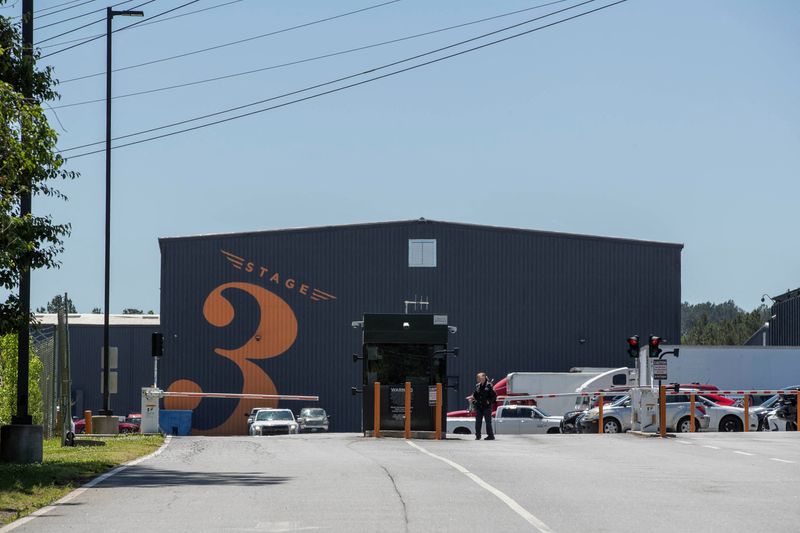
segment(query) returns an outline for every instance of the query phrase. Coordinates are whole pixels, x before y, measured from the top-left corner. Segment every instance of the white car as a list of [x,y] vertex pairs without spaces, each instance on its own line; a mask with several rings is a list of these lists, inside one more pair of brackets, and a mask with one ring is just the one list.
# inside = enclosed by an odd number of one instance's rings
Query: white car
[[[551,416],[537,407],[532,406],[506,405],[497,408],[493,421],[493,430],[495,434],[535,434],[560,433],[560,424],[563,417]],[[468,435],[473,433],[475,422],[475,417],[449,417],[447,421],[447,433]]]
[[[702,396],[698,395],[696,398],[696,404],[701,405],[709,419],[708,426],[704,428],[704,431],[735,432],[741,432],[744,428],[744,409],[739,407],[729,406],[721,406]],[[749,413],[749,431],[757,431],[759,426],[758,417],[757,412],[750,408]]]
[[291,410],[287,409],[262,409],[257,412],[251,425],[249,432],[251,436],[274,435],[298,434],[298,425]]

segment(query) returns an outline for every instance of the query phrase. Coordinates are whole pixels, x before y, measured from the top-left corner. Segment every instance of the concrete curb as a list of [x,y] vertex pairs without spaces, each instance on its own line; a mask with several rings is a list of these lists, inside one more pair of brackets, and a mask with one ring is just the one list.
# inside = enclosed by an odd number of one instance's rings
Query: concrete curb
[[87,490],[101,483],[112,476],[131,466],[136,465],[144,461],[154,457],[162,453],[172,440],[172,435],[167,435],[164,442],[161,447],[152,453],[147,455],[122,464],[105,473],[100,475],[74,490],[55,502],[47,506],[41,508],[28,515],[8,524],[0,529],[0,533],[6,533],[15,529],[54,509],[58,506],[68,502],[85,492]]
[[[659,433],[654,433],[638,431],[628,431],[628,434],[641,438],[660,438]],[[665,437],[668,438],[676,438],[676,434],[672,433],[667,433]],[[0,533],[2,533],[1,529]]]

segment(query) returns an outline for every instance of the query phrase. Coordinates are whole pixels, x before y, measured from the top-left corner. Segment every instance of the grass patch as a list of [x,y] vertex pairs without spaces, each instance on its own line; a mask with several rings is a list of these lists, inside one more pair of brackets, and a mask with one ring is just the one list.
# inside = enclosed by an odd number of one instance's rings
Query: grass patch
[[78,439],[76,447],[61,447],[58,439],[49,439],[44,441],[43,450],[43,460],[41,464],[25,465],[0,463],[0,526],[8,523],[52,503],[92,478],[116,466],[155,451],[163,444],[164,438],[160,436],[146,436],[128,435],[119,437]]

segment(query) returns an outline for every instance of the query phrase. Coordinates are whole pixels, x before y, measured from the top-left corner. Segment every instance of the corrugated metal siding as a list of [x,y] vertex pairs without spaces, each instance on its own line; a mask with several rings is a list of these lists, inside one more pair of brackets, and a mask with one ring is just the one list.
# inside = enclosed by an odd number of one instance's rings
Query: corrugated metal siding
[[[141,407],[140,398],[141,387],[151,385],[153,380],[153,359],[150,354],[151,333],[158,330],[158,324],[149,326],[111,326],[109,333],[109,345],[118,347],[118,394],[111,394],[111,409],[116,415],[125,416],[130,413],[138,413]],[[101,380],[101,354],[103,343],[103,327],[95,325],[69,325],[69,332],[73,397],[82,400],[73,407],[73,414],[82,418],[84,408],[96,413],[101,409],[103,404],[100,386]]]
[[[679,340],[680,312],[680,245],[584,237],[424,221],[161,240],[162,260],[161,313],[167,353],[161,371],[165,385],[179,379],[190,380],[207,392],[241,392],[245,382],[240,368],[246,366],[214,351],[235,349],[247,342],[258,328],[259,309],[252,297],[237,289],[224,292],[236,315],[226,327],[211,326],[202,313],[205,299],[216,287],[229,282],[244,282],[267,288],[290,305],[298,321],[297,339],[290,349],[277,356],[252,360],[269,377],[279,393],[320,395],[320,403],[332,416],[332,430],[359,430],[361,397],[351,397],[350,386],[361,383],[360,366],[352,362],[351,354],[360,350],[361,334],[349,325],[366,313],[402,313],[404,300],[426,295],[432,303],[426,312],[445,314],[459,329],[449,343],[462,349],[460,358],[449,360],[450,374],[459,374],[462,389],[451,395],[451,409],[462,407],[476,371],[484,370],[497,379],[512,371],[565,371],[574,366],[627,366],[624,340],[628,335],[656,333],[671,340]],[[197,432],[216,433],[230,420],[244,428],[246,405],[233,400],[204,400],[194,415]],[[437,238],[437,268],[408,268],[408,239]],[[328,301],[314,301],[296,289],[302,282],[336,296]],[[275,271],[296,281],[294,290],[268,280]],[[236,269],[221,249],[244,259],[244,268]],[[271,270],[261,279],[258,275],[261,264]],[[245,271],[250,260],[254,263],[253,273]],[[288,402],[285,406],[299,409],[302,405]]]
[[771,320],[768,335],[768,344],[775,346],[800,346],[800,297],[794,297],[777,303],[773,305],[772,312],[776,317]]

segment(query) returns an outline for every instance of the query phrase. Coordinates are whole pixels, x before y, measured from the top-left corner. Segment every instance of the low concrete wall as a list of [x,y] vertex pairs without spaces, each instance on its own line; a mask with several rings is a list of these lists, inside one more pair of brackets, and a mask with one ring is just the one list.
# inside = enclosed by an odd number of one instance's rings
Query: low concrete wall
[[0,460],[15,463],[40,463],[43,459],[43,427],[39,425],[18,425],[8,425],[0,427]]

